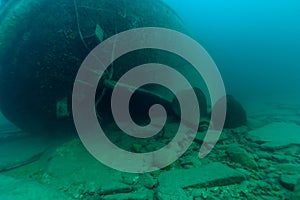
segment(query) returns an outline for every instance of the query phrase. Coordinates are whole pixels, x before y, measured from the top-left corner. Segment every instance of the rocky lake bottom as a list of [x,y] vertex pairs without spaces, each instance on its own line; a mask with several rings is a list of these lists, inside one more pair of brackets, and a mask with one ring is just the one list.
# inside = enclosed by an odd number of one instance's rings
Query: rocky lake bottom
[[[210,154],[201,159],[198,157],[199,149],[203,141],[203,134],[199,133],[188,150],[176,162],[165,168],[150,173],[138,174],[119,172],[100,163],[89,154],[78,138],[73,138],[63,141],[54,143],[50,146],[45,145],[37,138],[30,138],[21,134],[14,136],[19,139],[10,140],[5,137],[0,138],[0,142],[5,141],[6,147],[3,142],[1,146],[0,183],[0,199],[6,200],[31,199],[77,199],[130,200],[155,199],[162,200],[191,199],[196,200],[205,199],[209,200],[226,199],[256,199],[271,200],[282,199],[293,200],[300,199],[300,110],[298,105],[268,105],[271,109],[259,112],[248,113],[248,125],[233,129],[224,129],[218,142]],[[172,135],[172,124],[170,124],[165,133],[159,141],[151,141],[147,144],[130,144],[128,140],[119,138],[115,141],[128,146],[134,151],[149,148],[149,144],[158,145],[164,145]],[[19,147],[20,151],[11,153],[6,152],[13,146]],[[29,144],[40,144],[30,148]]]

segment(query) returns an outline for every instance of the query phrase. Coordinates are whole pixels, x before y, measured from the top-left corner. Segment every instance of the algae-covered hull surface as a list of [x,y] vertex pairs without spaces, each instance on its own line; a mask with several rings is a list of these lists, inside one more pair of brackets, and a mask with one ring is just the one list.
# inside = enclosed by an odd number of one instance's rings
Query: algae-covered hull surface
[[[53,131],[57,128],[63,126],[73,126],[68,111],[61,111],[57,108],[65,102],[66,110],[71,111],[71,95],[76,74],[83,60],[92,49],[104,40],[118,33],[128,30],[141,27],[163,27],[179,31],[186,32],[180,19],[173,10],[160,1],[125,1],[121,0],[107,1],[100,1],[62,0],[51,2],[44,0],[17,1],[11,0],[2,8],[1,17],[1,29],[0,38],[1,42],[0,62],[2,67],[0,71],[1,81],[1,110],[13,122],[24,129],[32,131],[49,130]],[[159,62],[159,60],[169,63],[176,63],[167,58],[162,59],[160,52],[153,52],[145,50],[116,61],[112,79],[118,79],[125,72],[134,66],[148,62]],[[102,91],[100,82],[99,95]]]

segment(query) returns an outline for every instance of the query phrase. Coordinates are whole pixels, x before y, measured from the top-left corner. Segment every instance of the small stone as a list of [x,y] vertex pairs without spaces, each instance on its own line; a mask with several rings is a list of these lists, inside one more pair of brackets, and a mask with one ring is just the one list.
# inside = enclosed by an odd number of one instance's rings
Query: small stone
[[183,189],[179,188],[173,188],[170,184],[169,186],[163,187],[159,187],[157,191],[155,196],[157,200],[181,200],[188,199],[188,197],[186,193],[185,193]]
[[142,152],[143,147],[142,144],[136,143],[135,142],[132,146],[132,151],[136,153],[138,153]]
[[298,164],[279,164],[275,166],[276,170],[275,168],[274,170],[282,172],[284,174],[294,175],[295,174],[300,174],[300,165]]
[[247,133],[246,137],[251,140],[261,144],[263,144],[263,148],[268,149],[275,150],[279,148],[285,148],[292,144],[300,145],[300,126],[297,125],[293,123],[277,122],[265,126],[261,128],[251,131]]
[[249,146],[248,144],[249,148],[255,149],[258,148],[260,148],[260,145],[256,143],[252,142],[249,142]]
[[206,200],[217,200],[217,198],[213,196],[212,192],[210,191],[205,190],[207,189],[192,189],[190,196],[192,196],[194,200],[198,200],[197,199],[201,200],[205,199]]
[[238,146],[232,146],[228,148],[227,151],[226,151],[230,159],[234,162],[238,163],[247,168],[257,170],[258,168],[257,164],[254,159],[252,155],[247,152],[243,149]]
[[254,118],[248,118],[247,125],[249,128],[253,129],[257,129],[262,127],[265,126],[265,122],[258,120]]
[[139,191],[137,192],[128,193],[112,194],[103,196],[101,199],[106,200],[138,200],[153,199],[153,194],[151,192],[147,191]]
[[140,178],[140,179],[139,183],[145,187],[149,189],[150,189],[154,188],[157,183],[157,181],[149,174],[143,174]]
[[249,130],[250,129],[246,126],[242,126],[232,129],[231,130],[232,133],[235,134],[244,134],[248,132]]
[[72,198],[68,196],[67,196],[62,192],[41,184],[37,182],[26,180],[20,180],[7,176],[0,175],[0,199],[3,200],[22,200],[26,199],[37,200],[41,199],[46,200],[51,200],[55,199],[60,200],[68,200]]
[[259,188],[266,190],[264,191],[269,191],[271,188],[271,184],[270,186],[267,182],[261,181],[260,180],[257,184],[257,186],[261,187]]
[[181,158],[180,157],[180,162],[181,166],[192,165],[193,165],[193,162],[191,158],[193,157],[191,156],[185,156]]
[[274,200],[274,197],[273,196],[261,195],[261,199],[266,200]]
[[217,186],[230,185],[228,184],[238,183],[242,182],[245,178],[244,174],[241,173],[227,166],[220,163],[212,163],[203,166],[199,168],[185,169],[180,169],[162,172],[158,178],[159,183],[159,187],[168,187],[172,186],[174,189],[179,188],[186,188],[195,186],[199,187],[204,186],[208,187]]
[[280,178],[280,184],[287,189],[293,191],[297,182],[300,178],[300,175],[282,175]]
[[289,147],[291,145],[289,144],[288,144],[284,141],[278,141],[274,142],[267,142],[263,144],[260,145],[260,147],[264,150],[274,152],[274,151],[284,149]]
[[201,197],[203,193],[205,190],[204,188],[199,189],[197,188],[193,189],[192,189],[190,193],[191,197],[192,196],[194,197],[192,198]]
[[[201,142],[203,142],[205,137],[206,137],[208,133],[206,132],[197,132],[197,134],[195,138],[195,141],[203,143]],[[219,142],[223,141],[228,140],[228,134],[227,136],[226,132],[223,131],[219,136],[218,141]],[[219,132],[218,131],[210,130],[209,134],[210,133],[213,136],[213,134],[219,134]],[[215,140],[215,138],[216,137],[212,137],[212,140]]]
[[128,185],[122,183],[114,182],[112,183],[108,183],[104,186],[102,186],[99,192],[100,195],[104,195],[118,193],[127,193],[132,191],[132,187]]
[[272,154],[268,152],[262,151],[257,151],[256,154],[260,159],[264,159],[271,160],[272,156]]
[[266,168],[270,167],[270,162],[268,160],[264,159],[260,159],[258,162],[258,167],[261,169],[266,169]]
[[285,155],[292,156],[298,155],[300,150],[299,147],[300,146],[290,146],[289,148],[285,149]]
[[278,170],[276,167],[271,166],[267,168],[266,167],[265,172],[268,174],[266,175],[270,177],[273,176],[273,174],[274,174],[279,171]]
[[289,157],[282,155],[278,154],[274,154],[273,156],[272,154],[272,160],[273,160],[280,163],[289,163],[290,159],[289,161]]
[[132,185],[138,182],[139,178],[139,176],[134,174],[126,174],[128,173],[122,175],[122,182],[129,185]]
[[294,188],[294,191],[292,195],[291,200],[299,200],[300,198],[300,179],[298,179],[296,184]]
[[279,185],[273,184],[272,186],[272,190],[275,191],[280,191],[281,189]]

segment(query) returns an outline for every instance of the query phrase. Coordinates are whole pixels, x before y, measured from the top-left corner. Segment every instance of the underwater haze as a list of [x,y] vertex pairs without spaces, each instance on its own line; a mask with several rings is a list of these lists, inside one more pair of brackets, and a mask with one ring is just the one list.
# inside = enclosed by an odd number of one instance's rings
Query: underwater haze
[[271,1],[249,0],[242,1],[238,0],[227,1],[223,0],[213,0],[209,1],[201,0],[188,0],[184,1],[172,0],[165,0],[180,16],[183,20],[194,38],[205,48],[215,61],[222,75],[228,93],[236,95],[242,100],[265,100],[277,99],[277,101],[296,99],[300,101],[300,11],[300,1],[294,0],[275,0]]
[[0,0],[0,200],[174,200],[300,200],[300,0]]

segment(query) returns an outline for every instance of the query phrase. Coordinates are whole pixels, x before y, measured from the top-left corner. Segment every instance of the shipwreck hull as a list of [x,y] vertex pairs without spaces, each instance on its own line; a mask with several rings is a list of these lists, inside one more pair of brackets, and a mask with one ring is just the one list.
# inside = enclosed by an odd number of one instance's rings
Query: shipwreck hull
[[[120,32],[141,27],[164,27],[186,33],[184,26],[177,14],[161,1],[143,0],[112,0],[59,0],[55,1],[45,0],[11,0],[1,9],[0,18],[0,107],[2,112],[8,119],[24,130],[41,133],[42,132],[49,133],[60,132],[66,128],[74,131],[71,108],[72,89],[77,72],[82,62],[89,52],[102,41]],[[161,63],[177,67],[186,65],[185,61],[163,52],[145,50],[134,53],[125,58],[121,58],[114,62],[114,73],[110,79],[116,80],[129,69],[138,65],[151,62]],[[101,95],[103,87],[100,80],[97,96]]]

